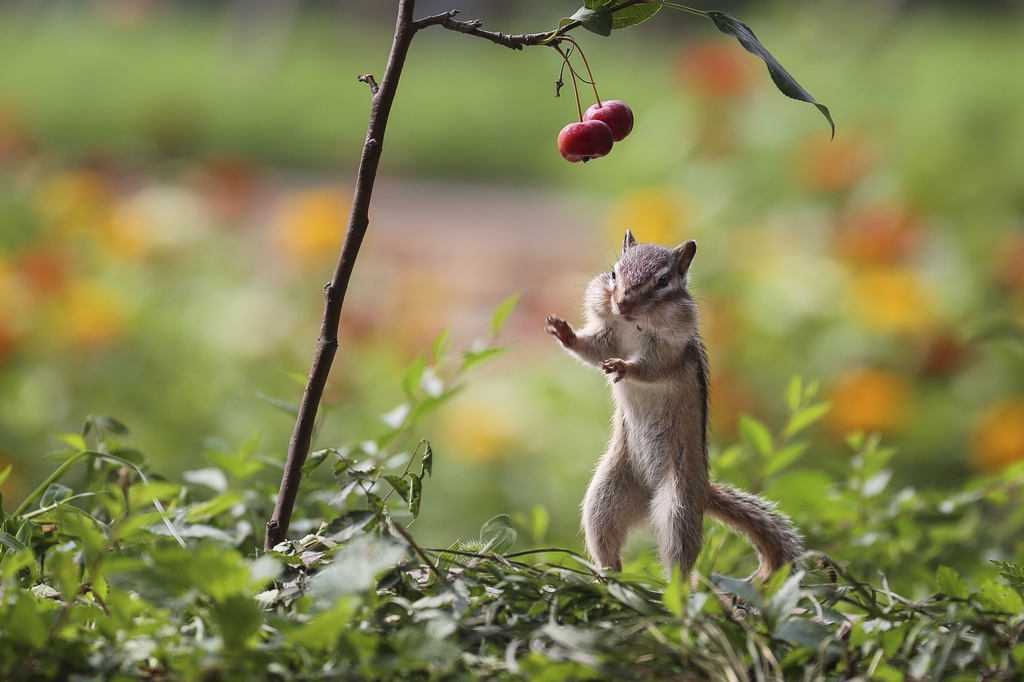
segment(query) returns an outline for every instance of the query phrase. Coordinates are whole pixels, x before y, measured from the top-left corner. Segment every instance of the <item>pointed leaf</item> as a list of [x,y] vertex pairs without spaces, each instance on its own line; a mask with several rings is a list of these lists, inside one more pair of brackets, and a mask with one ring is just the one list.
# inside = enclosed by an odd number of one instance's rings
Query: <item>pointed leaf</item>
[[798,375],[794,375],[791,379],[786,389],[785,396],[788,408],[791,412],[795,412],[799,407],[802,395],[802,378]]
[[54,437],[63,442],[73,449],[79,451],[88,449],[84,438],[82,435],[75,433],[61,433],[57,434],[54,434]]
[[661,5],[653,4],[643,4],[632,6],[618,10],[612,8],[613,21],[612,26],[613,30],[623,29],[637,25],[651,18],[661,9]]
[[92,418],[92,421],[97,428],[112,433],[123,436],[130,435],[130,431],[127,426],[112,416],[101,416]]
[[257,397],[283,412],[294,417],[298,415],[299,409],[297,405],[278,399],[271,397],[261,392],[257,392]]
[[790,619],[776,633],[777,638],[794,645],[806,647],[813,650],[819,650],[825,640],[833,637],[832,633],[823,625],[807,619]]
[[774,449],[773,438],[771,433],[767,427],[760,421],[747,415],[741,415],[739,427],[740,434],[744,441],[750,445],[761,455],[766,458],[770,456]]
[[776,452],[764,469],[763,475],[767,477],[771,476],[783,470],[802,455],[807,449],[808,443],[799,443],[787,446]]
[[407,502],[409,501],[410,486],[409,482],[399,476],[391,475],[385,475],[383,478],[394,488],[395,492]]
[[480,533],[480,539],[484,546],[480,553],[492,552],[503,555],[514,543],[517,537],[517,533],[508,514],[502,514],[489,519],[482,527]]
[[766,64],[771,77],[778,89],[788,97],[801,101],[814,104],[829,122],[834,138],[835,130],[835,125],[827,107],[817,102],[788,72],[778,61],[758,40],[750,28],[745,24],[727,14],[716,11],[708,11],[707,15],[721,32],[736,38],[747,51],[761,58]]
[[422,457],[420,474],[421,478],[425,475],[428,478],[432,477],[433,452],[429,441],[423,440],[424,450]]
[[809,405],[809,406],[792,415],[786,427],[785,433],[787,438],[791,437],[799,433],[823,417],[830,410],[831,405],[828,401]]
[[409,473],[410,483],[410,491],[408,501],[410,511],[414,519],[418,518],[422,495],[422,479],[420,475]]
[[492,316],[490,327],[491,335],[497,337],[500,332],[518,304],[521,297],[521,294],[515,294],[502,302],[496,309]]
[[611,11],[606,7],[603,6],[592,9],[585,7],[578,10],[571,18],[580,22],[583,27],[587,30],[602,36],[610,36],[612,31],[613,21],[613,16]]
[[970,591],[966,583],[960,575],[952,568],[945,566],[940,566],[937,571],[936,580],[939,589],[946,595],[953,598],[964,600],[968,599],[970,595]]

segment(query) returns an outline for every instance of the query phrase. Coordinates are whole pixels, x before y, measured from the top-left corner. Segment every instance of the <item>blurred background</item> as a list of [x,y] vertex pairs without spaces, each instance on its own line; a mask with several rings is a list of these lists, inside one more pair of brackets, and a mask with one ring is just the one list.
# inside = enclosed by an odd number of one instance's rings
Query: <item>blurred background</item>
[[[616,259],[625,227],[645,241],[701,243],[692,273],[713,370],[713,441],[717,451],[734,443],[740,413],[778,427],[785,413],[782,393],[793,374],[819,383],[833,410],[817,427],[803,464],[828,469],[850,455],[843,436],[854,431],[880,432],[899,452],[893,462],[899,484],[942,487],[1024,458],[1024,14],[1016,2],[818,2],[718,2],[705,7],[735,13],[836,118],[835,140],[816,109],[778,94],[759,60],[700,18],[666,10],[642,26],[606,39],[578,30],[602,96],[627,101],[637,117],[634,132],[605,159],[570,166],[558,154],[554,138],[577,114],[570,88],[554,98],[561,58],[542,47],[518,52],[436,28],[416,36],[390,124],[369,230],[347,301],[319,445],[353,443],[380,433],[379,417],[403,401],[401,371],[446,327],[460,349],[487,335],[491,311],[512,293],[523,297],[501,337],[511,351],[470,377],[468,388],[423,428],[437,455],[418,530],[429,545],[472,536],[495,513],[529,514],[540,505],[550,514],[549,541],[578,547],[578,503],[606,439],[611,407],[603,377],[573,361],[542,331],[547,312],[579,322],[584,285]],[[397,3],[328,1],[23,0],[0,3],[0,467],[15,463],[3,497],[15,502],[55,466],[42,457],[61,446],[51,434],[79,430],[88,414],[112,414],[133,428],[132,442],[169,478],[201,465],[205,448],[238,447],[258,433],[258,453],[282,460],[294,420],[274,402],[297,403],[315,344],[323,296],[342,239],[371,97],[357,74],[383,74]],[[490,29],[514,33],[548,30],[576,9],[575,2],[446,2],[419,2],[421,15],[458,7]]]

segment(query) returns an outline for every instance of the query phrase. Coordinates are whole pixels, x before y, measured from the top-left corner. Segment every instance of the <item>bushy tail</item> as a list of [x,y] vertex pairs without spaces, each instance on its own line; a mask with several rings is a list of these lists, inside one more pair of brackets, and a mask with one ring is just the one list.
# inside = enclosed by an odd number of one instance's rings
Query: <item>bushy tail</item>
[[705,512],[714,519],[746,537],[758,551],[760,566],[757,575],[763,582],[784,565],[793,561],[804,552],[802,538],[788,517],[775,510],[776,505],[762,498],[728,486],[711,483],[711,491]]

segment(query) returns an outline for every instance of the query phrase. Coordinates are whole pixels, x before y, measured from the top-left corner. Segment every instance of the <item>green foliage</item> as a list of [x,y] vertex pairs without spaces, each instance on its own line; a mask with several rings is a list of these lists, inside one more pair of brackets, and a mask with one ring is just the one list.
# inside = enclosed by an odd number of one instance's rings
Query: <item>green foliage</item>
[[[405,408],[383,419],[385,430],[376,440],[321,450],[312,457],[294,527],[306,535],[262,553],[254,530],[270,508],[272,491],[253,482],[268,462],[254,458],[255,440],[233,452],[209,451],[207,468],[187,472],[181,485],[147,474],[147,462],[123,457],[128,429],[110,419],[90,418],[83,435],[66,435],[62,465],[0,527],[0,677],[6,680],[102,679],[541,679],[694,678],[703,679],[1009,679],[1021,672],[1024,571],[1019,561],[984,562],[985,553],[1011,554],[1024,518],[1015,495],[1024,483],[1024,469],[968,484],[954,495],[886,491],[889,451],[871,437],[851,437],[855,453],[845,471],[812,491],[817,501],[786,494],[788,485],[826,475],[793,466],[808,444],[793,440],[826,411],[813,386],[794,378],[785,393],[789,415],[776,433],[752,416],[743,419],[742,442],[715,460],[722,476],[772,491],[807,534],[814,552],[765,584],[733,577],[751,551],[747,546],[711,540],[697,585],[676,571],[666,583],[653,565],[641,573],[606,574],[570,549],[548,548],[512,551],[520,534],[507,514],[487,520],[476,540],[441,549],[422,548],[410,534],[435,460],[429,443],[421,441],[410,451],[402,446],[422,416],[460,386],[468,359],[449,371],[447,338],[443,337],[404,374]],[[523,521],[539,539],[549,521],[542,509]],[[81,486],[62,485],[70,470],[88,468]],[[969,532],[949,533],[935,515]]]

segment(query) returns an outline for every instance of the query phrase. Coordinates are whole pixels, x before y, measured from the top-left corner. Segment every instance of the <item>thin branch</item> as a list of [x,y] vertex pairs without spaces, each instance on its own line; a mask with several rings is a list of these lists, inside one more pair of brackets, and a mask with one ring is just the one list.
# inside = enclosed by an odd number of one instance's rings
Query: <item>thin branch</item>
[[548,45],[556,42],[561,35],[581,25],[580,21],[574,21],[558,29],[536,33],[526,34],[506,34],[481,29],[482,22],[478,20],[459,21],[452,18],[458,14],[458,10],[452,10],[440,14],[429,16],[412,24],[416,30],[436,25],[449,30],[485,39],[502,46],[515,50],[520,50],[525,46]]

